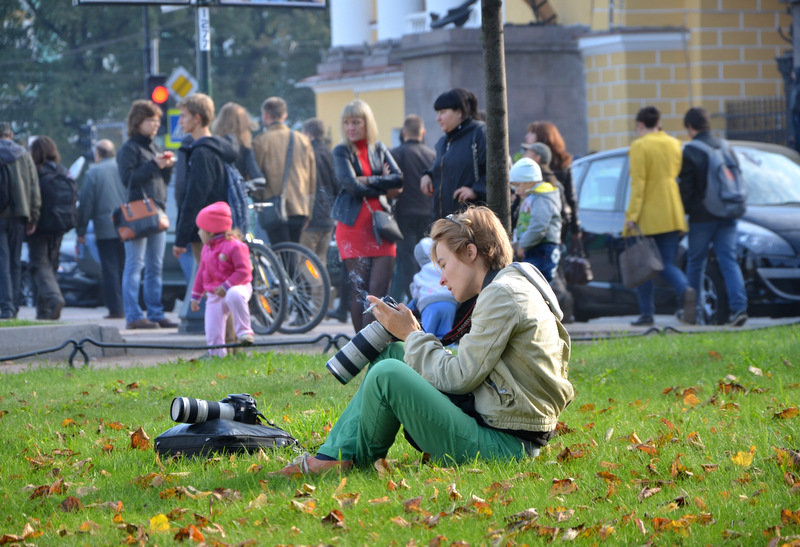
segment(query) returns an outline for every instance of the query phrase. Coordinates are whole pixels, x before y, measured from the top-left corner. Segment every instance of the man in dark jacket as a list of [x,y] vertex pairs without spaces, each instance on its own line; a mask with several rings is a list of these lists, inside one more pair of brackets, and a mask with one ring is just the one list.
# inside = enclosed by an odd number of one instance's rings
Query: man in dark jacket
[[331,217],[331,209],[334,201],[339,191],[339,185],[334,175],[331,149],[325,141],[325,130],[323,121],[318,118],[310,118],[303,123],[302,131],[310,139],[315,158],[316,168],[316,188],[312,215],[301,233],[300,244],[314,251],[324,265],[327,265],[327,254],[335,222]]
[[[228,202],[226,163],[234,162],[237,157],[237,151],[232,142],[225,137],[212,136],[210,128],[215,112],[213,100],[207,95],[198,92],[179,102],[180,114],[179,123],[184,133],[193,137],[187,153],[187,161],[183,192],[183,197],[178,205],[178,214],[173,254],[178,260],[186,251],[190,243],[196,265],[200,263],[202,247],[196,224],[196,217],[200,210],[207,206],[220,201]],[[230,343],[237,341],[231,313],[226,322],[225,342]]]
[[235,161],[237,154],[232,142],[223,137],[211,135],[210,124],[214,116],[214,104],[211,98],[205,94],[197,93],[179,102],[180,114],[179,123],[184,132],[192,135],[193,139],[189,152],[183,200],[178,205],[178,216],[173,254],[177,258],[186,251],[187,246],[191,243],[195,259],[198,264],[202,247],[195,222],[197,215],[202,208],[219,201],[227,202],[227,179],[225,163]]
[[78,221],[76,228],[78,242],[84,244],[88,222],[92,220],[100,261],[102,285],[105,304],[109,312],[107,318],[125,318],[121,285],[125,258],[124,246],[111,220],[111,215],[125,200],[126,192],[121,180],[115,156],[116,150],[112,141],[103,138],[96,145],[94,151],[95,164],[91,166],[84,176],[79,194]]
[[419,181],[424,173],[433,163],[437,153],[423,142],[425,131],[424,124],[420,116],[412,114],[405,118],[401,134],[403,141],[401,145],[392,150],[391,153],[403,174],[403,183],[402,192],[394,203],[394,213],[404,239],[397,242],[395,268],[392,286],[390,293],[394,299],[401,302],[411,297],[409,287],[414,275],[420,270],[414,255],[414,247],[425,235],[432,220],[431,207],[431,198],[422,192]]
[[13,142],[13,131],[10,123],[0,121],[0,167],[7,176],[7,180],[0,172],[0,180],[6,180],[11,185],[8,189],[11,203],[0,212],[0,319],[11,319],[16,317],[18,310],[18,298],[21,288],[21,247],[26,234],[32,234],[38,221],[41,203],[39,184],[36,167],[29,153],[21,146]]
[[[716,260],[725,283],[730,313],[728,324],[741,327],[747,320],[747,295],[741,270],[737,261],[736,249],[737,239],[737,219],[720,218],[703,206],[707,185],[708,155],[698,147],[687,145],[683,147],[682,165],[678,178],[681,196],[685,210],[689,217],[687,277],[690,286],[694,288],[698,295],[697,301],[700,305],[703,301],[702,280],[710,247],[713,242]],[[720,148],[722,142],[710,134],[710,119],[704,108],[690,108],[684,116],[684,125],[690,137],[714,148]],[[702,318],[702,309],[698,309],[698,318]]]

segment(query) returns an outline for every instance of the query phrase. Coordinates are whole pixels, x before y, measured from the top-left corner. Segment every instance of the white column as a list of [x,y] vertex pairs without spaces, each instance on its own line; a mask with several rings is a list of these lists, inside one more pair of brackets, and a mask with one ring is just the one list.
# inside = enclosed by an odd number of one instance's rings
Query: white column
[[423,0],[377,0],[377,22],[378,40],[399,39],[407,32],[406,27],[406,20],[408,15],[423,11]]
[[371,0],[329,0],[331,19],[331,47],[358,45],[372,42],[372,35],[370,25],[372,10]]

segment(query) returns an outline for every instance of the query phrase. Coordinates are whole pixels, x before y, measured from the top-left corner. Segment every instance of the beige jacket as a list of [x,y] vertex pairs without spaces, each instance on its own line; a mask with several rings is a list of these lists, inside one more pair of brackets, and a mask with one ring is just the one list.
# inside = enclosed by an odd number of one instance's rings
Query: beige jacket
[[[316,188],[316,164],[313,148],[305,135],[295,131],[291,166],[284,195],[288,215],[311,216]],[[267,181],[267,198],[281,194],[290,132],[289,127],[282,123],[273,123],[267,127],[265,131],[256,137],[253,142],[253,149],[257,163]]]
[[574,398],[574,389],[567,378],[570,353],[570,337],[541,294],[521,272],[510,266],[500,271],[492,282],[484,288],[479,295],[473,312],[471,331],[462,338],[456,356],[446,349],[435,336],[421,331],[412,333],[405,342],[405,362],[441,391],[456,394],[474,393],[476,410],[488,425],[495,428],[534,431],[550,431],[556,428],[558,416]]

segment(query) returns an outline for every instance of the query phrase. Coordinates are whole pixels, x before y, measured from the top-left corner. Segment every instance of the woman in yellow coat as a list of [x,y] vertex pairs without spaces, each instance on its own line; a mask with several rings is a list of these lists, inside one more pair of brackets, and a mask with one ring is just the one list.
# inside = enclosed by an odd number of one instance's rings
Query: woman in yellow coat
[[[665,133],[659,128],[660,112],[653,106],[641,108],[636,117],[636,132],[639,138],[632,143],[629,150],[631,183],[631,191],[625,217],[626,221],[623,233],[625,237],[635,235],[639,231],[654,240],[660,252],[664,267],[660,276],[675,289],[683,309],[678,315],[684,322],[695,323],[696,292],[688,284],[686,275],[673,263],[682,234],[688,231],[685,215],[676,179],[681,167],[682,157],[680,142],[675,138]],[[631,323],[635,326],[649,326],[654,324],[654,282],[650,280],[636,288],[641,317]]]

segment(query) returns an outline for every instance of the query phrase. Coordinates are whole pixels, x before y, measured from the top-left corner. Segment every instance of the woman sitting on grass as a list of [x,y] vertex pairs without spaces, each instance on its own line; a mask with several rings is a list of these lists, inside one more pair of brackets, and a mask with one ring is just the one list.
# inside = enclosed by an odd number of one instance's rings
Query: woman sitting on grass
[[374,296],[369,296],[377,320],[402,343],[391,344],[369,368],[359,388],[315,456],[305,454],[279,472],[285,475],[322,472],[335,467],[367,466],[386,456],[401,426],[412,444],[436,459],[463,462],[479,457],[507,459],[535,456],[548,441],[556,427],[558,415],[574,397],[573,387],[567,379],[570,339],[560,320],[562,315],[555,297],[541,274],[529,265],[522,265],[524,272],[511,265],[512,249],[507,234],[496,216],[487,207],[471,207],[462,213],[437,220],[431,228],[432,258],[441,268],[441,281],[460,303],[477,296],[471,314],[456,327],[469,332],[461,338],[457,355],[447,350],[436,336],[423,332],[410,309],[401,304],[396,311]]

